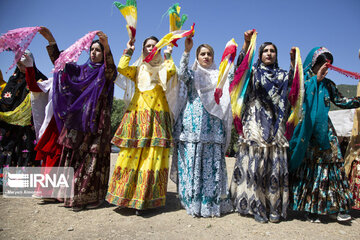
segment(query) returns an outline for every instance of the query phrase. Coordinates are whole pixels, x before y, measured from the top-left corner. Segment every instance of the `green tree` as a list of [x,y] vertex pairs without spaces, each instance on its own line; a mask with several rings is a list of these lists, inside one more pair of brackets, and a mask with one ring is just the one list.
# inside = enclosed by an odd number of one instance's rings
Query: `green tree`
[[115,133],[115,132],[120,124],[121,121],[124,114],[126,110],[125,108],[125,104],[123,100],[114,98],[113,105],[112,104],[111,122],[111,131],[112,137]]

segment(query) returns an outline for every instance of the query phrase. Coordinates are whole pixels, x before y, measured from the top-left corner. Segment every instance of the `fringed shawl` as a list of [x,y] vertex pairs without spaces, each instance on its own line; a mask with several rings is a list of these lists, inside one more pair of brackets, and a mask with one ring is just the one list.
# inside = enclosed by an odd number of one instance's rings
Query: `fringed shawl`
[[56,72],[54,74],[53,97],[54,111],[54,115],[59,131],[64,127],[81,131],[86,132],[96,133],[98,127],[96,122],[97,112],[98,111],[97,106],[101,93],[106,86],[109,100],[112,103],[114,84],[106,84],[105,71],[105,63],[92,63],[89,59],[84,65],[66,64],[64,71]]

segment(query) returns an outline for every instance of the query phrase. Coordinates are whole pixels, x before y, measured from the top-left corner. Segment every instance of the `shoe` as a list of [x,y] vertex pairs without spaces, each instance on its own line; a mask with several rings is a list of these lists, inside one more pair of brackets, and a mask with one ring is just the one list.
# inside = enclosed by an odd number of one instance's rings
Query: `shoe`
[[74,212],[78,212],[83,210],[84,208],[84,206],[79,206],[75,207],[72,207],[72,209]]
[[314,223],[321,223],[320,219],[319,218],[318,214],[312,213],[306,213],[305,216],[307,221]]
[[86,205],[86,209],[95,209],[102,205],[104,201],[105,200],[102,200],[98,202],[98,203]]
[[141,210],[136,210],[135,213],[136,216],[141,216],[143,213],[143,211]]
[[260,223],[267,223],[267,220],[262,217],[258,215],[255,215],[254,217],[255,221],[259,222]]
[[275,215],[270,214],[269,221],[269,222],[274,223],[279,223],[280,221],[280,217]]
[[58,200],[54,198],[42,198],[41,200],[45,203],[54,203],[58,202]]
[[337,221],[342,222],[351,220],[351,216],[350,215],[345,213],[341,213],[339,212],[337,216]]

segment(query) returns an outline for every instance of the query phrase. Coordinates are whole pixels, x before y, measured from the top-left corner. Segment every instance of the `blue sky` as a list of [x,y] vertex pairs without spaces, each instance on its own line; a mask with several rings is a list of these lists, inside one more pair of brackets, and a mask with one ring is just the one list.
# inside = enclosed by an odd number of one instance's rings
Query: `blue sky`
[[[334,54],[334,65],[352,71],[360,72],[360,61],[358,57],[360,45],[360,0],[305,0],[301,1],[291,0],[253,0],[249,1],[235,0],[222,1],[208,0],[180,0],[176,1],[158,0],[138,0],[138,19],[136,48],[133,60],[137,59],[140,54],[142,40],[153,34],[159,38],[168,33],[169,28],[168,17],[161,18],[168,8],[177,1],[182,8],[181,13],[185,13],[189,16],[182,29],[189,29],[194,21],[195,27],[194,47],[191,59],[195,58],[194,53],[197,46],[202,43],[207,43],[213,46],[215,51],[215,60],[218,65],[224,48],[227,41],[234,37],[240,48],[243,42],[243,31],[255,28],[258,32],[257,47],[266,40],[277,44],[279,64],[284,70],[289,68],[289,51],[292,46],[299,46],[303,61],[308,53],[314,46],[325,46]],[[113,0],[63,0],[59,1],[45,0],[0,0],[0,34],[5,33],[9,30],[21,27],[40,26],[46,26],[51,30],[58,43],[60,49],[65,49],[90,31],[101,30],[109,36],[109,42],[116,65],[120,58],[128,40],[124,19],[118,10],[112,5]],[[46,51],[47,41],[38,33],[28,48],[33,52],[37,66],[46,76],[51,76],[52,65]],[[2,52],[0,56],[0,67],[6,81],[14,69],[6,73],[13,60],[13,52]],[[334,72],[329,72],[328,76],[338,84],[357,84],[357,81]],[[184,48],[184,40],[179,40],[179,47],[174,49],[173,54],[174,60],[177,66]],[[85,62],[88,54],[84,52],[79,60],[79,64]],[[122,97],[122,92],[116,86],[115,97]],[[118,0],[123,3],[127,0]]]

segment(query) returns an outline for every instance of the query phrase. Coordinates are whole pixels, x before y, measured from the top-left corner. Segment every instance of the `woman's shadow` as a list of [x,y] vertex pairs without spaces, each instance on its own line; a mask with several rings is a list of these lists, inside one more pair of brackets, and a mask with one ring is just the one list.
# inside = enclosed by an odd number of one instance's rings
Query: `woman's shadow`
[[165,206],[156,208],[137,211],[136,209],[121,207],[117,207],[114,211],[119,214],[125,216],[130,216],[137,215],[144,218],[150,218],[160,214],[171,212],[179,211],[181,208],[180,202],[178,198],[178,196],[176,192],[167,192],[166,197],[166,202]]

